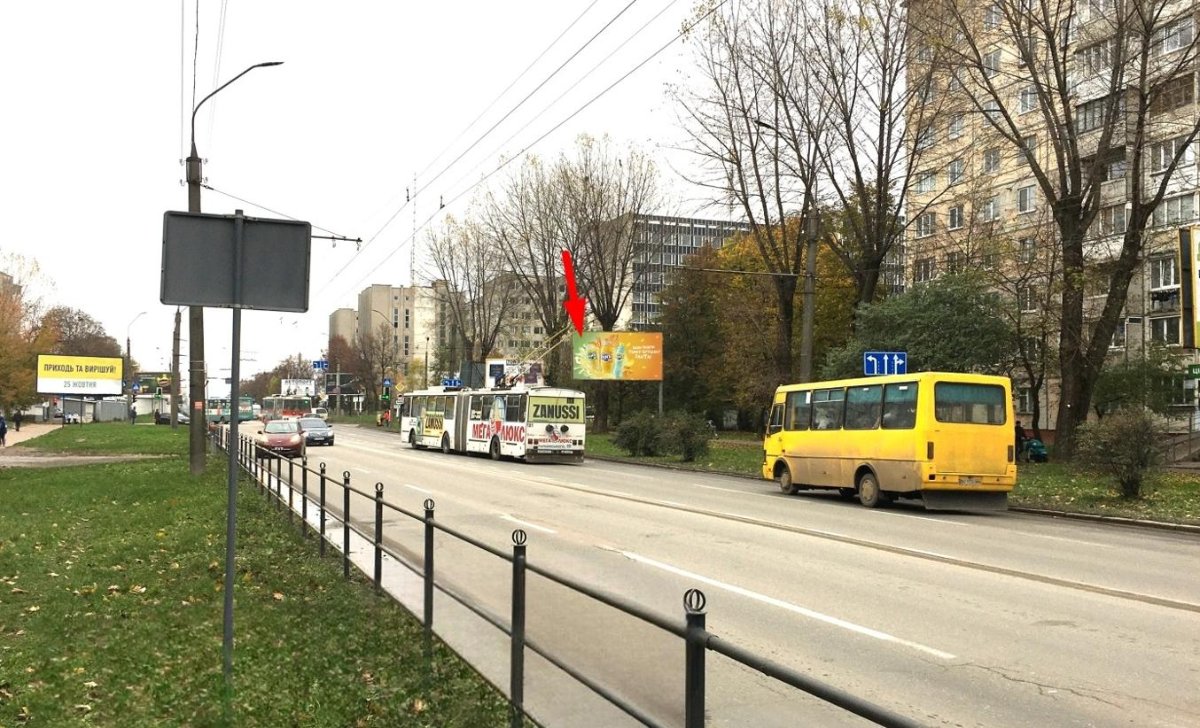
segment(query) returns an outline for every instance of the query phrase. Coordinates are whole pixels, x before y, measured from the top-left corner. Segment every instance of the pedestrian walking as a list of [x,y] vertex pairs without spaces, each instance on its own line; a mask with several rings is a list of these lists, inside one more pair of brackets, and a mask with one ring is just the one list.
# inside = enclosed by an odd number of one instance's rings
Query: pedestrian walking
[[23,414],[19,409],[14,413],[13,418],[14,428],[16,432],[19,432],[23,418]]
[[1020,420],[1017,420],[1015,424],[1015,459],[1021,462],[1025,446],[1028,438]]
[[6,446],[7,424],[6,420],[2,414],[0,414],[0,447]]
[[136,424],[136,420],[137,414],[136,407],[130,406],[129,414],[131,425]]

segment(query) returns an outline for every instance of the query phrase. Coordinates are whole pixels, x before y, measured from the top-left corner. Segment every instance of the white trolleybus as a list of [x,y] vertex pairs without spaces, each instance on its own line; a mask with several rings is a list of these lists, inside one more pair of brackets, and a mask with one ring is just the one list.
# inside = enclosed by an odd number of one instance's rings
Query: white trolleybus
[[414,448],[439,448],[445,453],[472,453],[487,454],[493,459],[511,457],[530,462],[583,462],[585,447],[585,395],[581,391],[547,386],[516,384],[510,388],[466,389],[451,387],[434,387],[404,394],[400,406],[401,432],[407,443]]

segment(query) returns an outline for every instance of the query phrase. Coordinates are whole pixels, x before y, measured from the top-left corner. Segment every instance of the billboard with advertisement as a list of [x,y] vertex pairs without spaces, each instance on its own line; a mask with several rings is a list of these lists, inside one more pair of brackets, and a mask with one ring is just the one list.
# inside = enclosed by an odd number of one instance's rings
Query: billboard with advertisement
[[45,394],[121,395],[123,388],[123,360],[118,357],[96,357],[49,355],[38,355],[36,392]]
[[582,334],[573,338],[573,370],[575,379],[592,380],[661,381],[663,376],[662,351],[662,334],[658,332],[594,332]]

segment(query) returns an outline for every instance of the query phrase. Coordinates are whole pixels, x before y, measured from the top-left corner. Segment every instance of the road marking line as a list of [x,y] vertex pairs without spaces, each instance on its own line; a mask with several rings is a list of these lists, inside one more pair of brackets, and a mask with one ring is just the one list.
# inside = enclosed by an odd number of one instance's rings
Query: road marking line
[[508,514],[498,514],[502,519],[547,533],[552,534],[557,534],[556,530],[518,519]]
[[404,484],[404,487],[408,488],[424,493],[432,495],[435,494],[434,492],[411,484]]
[[889,516],[929,521],[944,525],[963,526],[969,526],[969,523],[959,522],[909,514],[884,511],[873,509],[870,511],[875,515]]
[[705,485],[698,483],[692,484],[697,487],[713,490],[735,493],[743,495],[754,495],[770,497],[776,497],[776,493],[766,493],[758,491],[751,491]]
[[954,660],[955,655],[918,643],[902,639],[890,634],[844,620],[775,598],[678,568],[628,551],[619,552],[629,559],[672,573],[770,605],[872,638],[905,646],[944,660]]

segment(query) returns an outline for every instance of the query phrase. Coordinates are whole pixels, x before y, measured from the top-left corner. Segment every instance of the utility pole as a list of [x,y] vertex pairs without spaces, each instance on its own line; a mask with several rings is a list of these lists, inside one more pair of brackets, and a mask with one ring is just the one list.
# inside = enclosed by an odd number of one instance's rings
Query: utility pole
[[805,219],[806,253],[806,264],[803,288],[803,305],[799,365],[799,381],[803,383],[812,381],[813,336],[814,323],[815,285],[817,246],[819,234],[819,219],[814,209],[811,215]]

